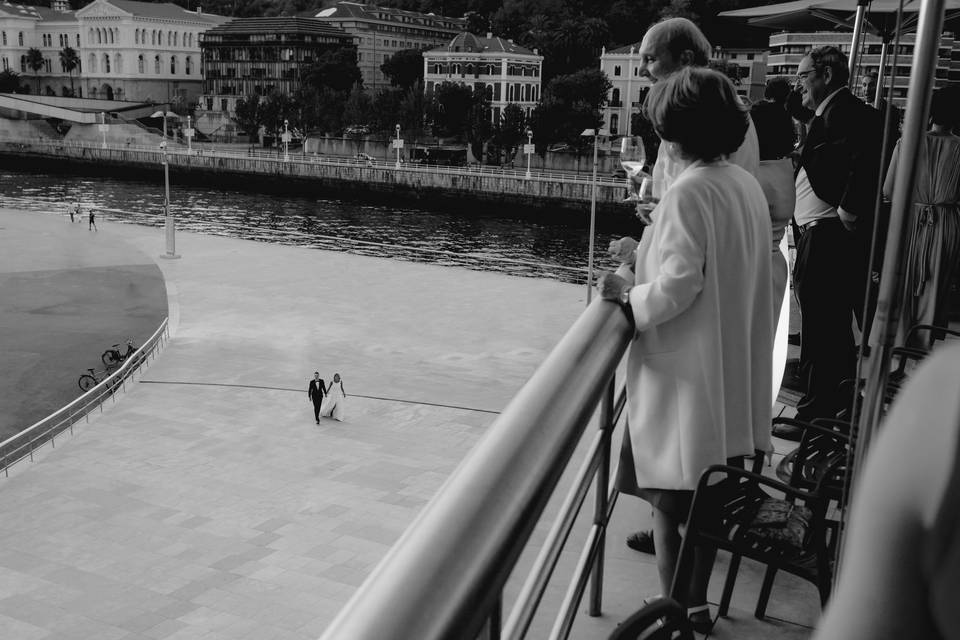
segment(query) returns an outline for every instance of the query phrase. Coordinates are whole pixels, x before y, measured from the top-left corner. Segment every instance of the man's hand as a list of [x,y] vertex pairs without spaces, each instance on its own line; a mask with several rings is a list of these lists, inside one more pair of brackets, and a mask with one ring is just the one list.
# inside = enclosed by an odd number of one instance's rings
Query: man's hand
[[631,237],[626,236],[616,240],[611,241],[608,248],[608,254],[622,264],[633,264],[636,260],[636,249],[639,243]]
[[855,231],[856,227],[857,216],[848,212],[841,207],[838,207],[838,217],[847,231]]
[[599,295],[604,299],[619,301],[620,293],[630,287],[631,283],[624,279],[610,272],[604,272],[599,275],[597,286]]

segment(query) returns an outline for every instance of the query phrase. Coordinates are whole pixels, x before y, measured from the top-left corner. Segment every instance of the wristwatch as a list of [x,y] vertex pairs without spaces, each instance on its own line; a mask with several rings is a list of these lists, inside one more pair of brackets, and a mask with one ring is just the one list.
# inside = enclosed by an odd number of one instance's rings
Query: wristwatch
[[618,300],[621,305],[625,307],[629,307],[629,294],[633,287],[632,286],[626,288],[622,290],[619,296]]

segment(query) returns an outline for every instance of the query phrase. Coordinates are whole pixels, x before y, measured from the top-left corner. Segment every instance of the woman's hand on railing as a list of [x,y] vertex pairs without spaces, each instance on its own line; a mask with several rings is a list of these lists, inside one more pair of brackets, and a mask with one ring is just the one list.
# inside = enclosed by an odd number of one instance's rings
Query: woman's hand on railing
[[621,294],[633,285],[629,281],[611,272],[602,272],[598,278],[597,287],[600,297],[607,300],[619,301]]

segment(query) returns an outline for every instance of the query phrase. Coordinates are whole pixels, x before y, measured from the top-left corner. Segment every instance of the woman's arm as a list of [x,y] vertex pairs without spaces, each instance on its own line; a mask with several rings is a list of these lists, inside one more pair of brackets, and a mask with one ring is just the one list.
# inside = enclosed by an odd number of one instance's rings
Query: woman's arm
[[706,249],[706,231],[702,208],[706,204],[694,193],[690,193],[681,186],[680,190],[672,189],[660,203],[657,223],[646,232],[655,232],[651,250],[658,252],[660,266],[652,281],[638,283],[631,292],[630,301],[637,332],[662,323],[678,315],[691,305],[703,287]]
[[900,149],[900,141],[898,141],[893,152],[883,185],[883,192],[884,196],[888,201],[892,200],[892,196],[896,178],[896,174]]

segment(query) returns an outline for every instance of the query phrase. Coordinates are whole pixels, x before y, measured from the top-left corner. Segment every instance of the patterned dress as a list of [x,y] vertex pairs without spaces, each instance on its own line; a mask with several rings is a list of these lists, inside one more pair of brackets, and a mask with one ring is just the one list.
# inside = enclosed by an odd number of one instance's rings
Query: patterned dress
[[[917,173],[912,214],[906,228],[909,238],[905,296],[895,345],[904,345],[909,328],[919,323],[946,326],[949,286],[957,272],[960,259],[960,136],[928,133],[921,142],[918,156]],[[891,198],[900,151],[898,141],[884,184],[884,194]],[[908,346],[929,348],[932,338],[926,330],[915,334]]]

